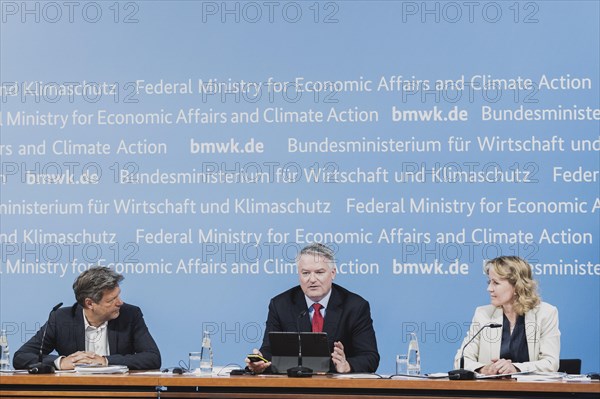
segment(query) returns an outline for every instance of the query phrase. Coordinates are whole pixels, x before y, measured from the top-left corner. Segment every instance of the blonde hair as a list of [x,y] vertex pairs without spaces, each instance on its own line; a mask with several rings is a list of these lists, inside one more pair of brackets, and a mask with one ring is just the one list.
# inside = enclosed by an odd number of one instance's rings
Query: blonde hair
[[513,256],[502,256],[488,261],[485,265],[484,270],[487,275],[491,268],[500,278],[505,279],[515,288],[515,300],[513,305],[515,310],[519,315],[523,315],[528,311],[540,304],[541,300],[537,290],[537,284],[532,275],[531,267],[528,262],[519,257]]

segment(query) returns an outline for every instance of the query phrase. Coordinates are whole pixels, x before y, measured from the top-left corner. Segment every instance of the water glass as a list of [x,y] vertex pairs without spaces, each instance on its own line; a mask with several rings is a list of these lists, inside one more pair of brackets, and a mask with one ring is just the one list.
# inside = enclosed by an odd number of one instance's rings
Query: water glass
[[407,354],[400,354],[396,356],[396,374],[402,375],[406,375],[408,372],[408,358]]
[[201,352],[189,352],[189,371],[198,374],[200,373],[201,356]]

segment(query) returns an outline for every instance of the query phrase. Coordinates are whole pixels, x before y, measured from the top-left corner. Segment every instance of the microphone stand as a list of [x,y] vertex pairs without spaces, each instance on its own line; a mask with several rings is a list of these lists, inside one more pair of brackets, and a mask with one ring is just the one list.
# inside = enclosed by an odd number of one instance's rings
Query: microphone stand
[[53,307],[49,314],[48,320],[45,326],[40,347],[38,358],[38,362],[31,365],[28,369],[28,374],[51,374],[55,373],[55,367],[52,365],[43,363],[43,349],[45,338],[52,314],[64,304],[62,302]]
[[302,366],[302,346],[301,333],[299,324],[299,320],[307,313],[307,310],[303,310],[300,314],[297,319],[298,343],[298,366],[287,369],[287,373],[288,377],[301,378],[312,377],[313,373],[313,370],[307,367]]
[[475,372],[468,370],[464,370],[464,351],[467,346],[486,328],[497,328],[502,327],[502,324],[494,323],[489,323],[480,328],[474,336],[463,346],[460,359],[459,369],[452,370],[448,372],[448,376],[450,380],[475,380]]

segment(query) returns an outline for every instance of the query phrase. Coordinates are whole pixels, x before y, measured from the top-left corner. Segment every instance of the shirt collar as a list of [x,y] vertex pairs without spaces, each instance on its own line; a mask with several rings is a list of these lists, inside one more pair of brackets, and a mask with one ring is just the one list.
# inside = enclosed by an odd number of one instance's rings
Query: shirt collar
[[317,302],[313,301],[309,297],[305,295],[305,299],[307,304],[308,309],[312,312],[312,304],[317,303],[321,304],[324,309],[327,309],[328,303],[330,299],[332,291],[331,288],[330,290],[324,298]]
[[84,310],[82,310],[83,314],[84,326],[86,331],[89,330],[101,330],[107,327],[108,321],[105,321],[104,323],[97,327],[92,326],[88,321]]

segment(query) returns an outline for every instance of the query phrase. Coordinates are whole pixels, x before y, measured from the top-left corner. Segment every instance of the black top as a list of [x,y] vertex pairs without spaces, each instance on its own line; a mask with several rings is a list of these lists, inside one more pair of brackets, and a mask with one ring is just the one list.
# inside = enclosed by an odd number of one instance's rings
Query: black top
[[527,340],[525,328],[525,320],[524,316],[520,316],[517,318],[515,326],[512,333],[510,331],[510,323],[505,314],[503,317],[503,325],[501,346],[500,353],[500,358],[505,359],[509,359],[514,363],[518,363],[529,362],[529,357]]

